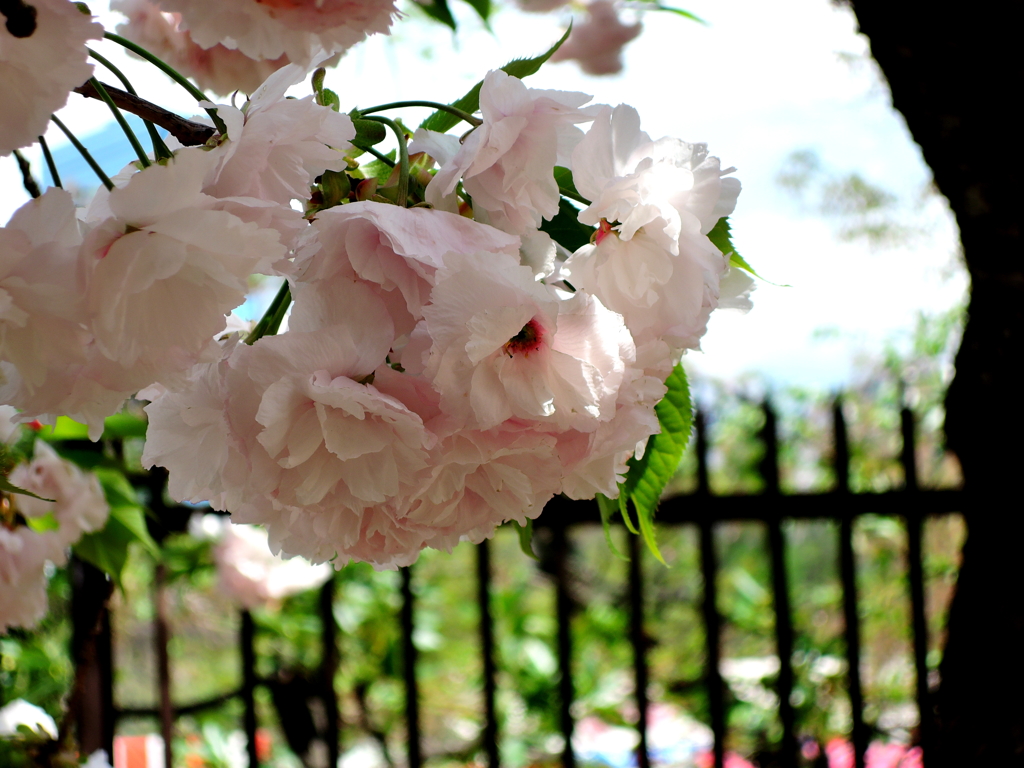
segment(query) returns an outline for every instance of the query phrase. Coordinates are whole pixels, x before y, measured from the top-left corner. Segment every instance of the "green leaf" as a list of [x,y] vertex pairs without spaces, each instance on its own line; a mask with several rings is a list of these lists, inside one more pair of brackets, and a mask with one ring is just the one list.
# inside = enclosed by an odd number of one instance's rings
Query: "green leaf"
[[553,239],[571,252],[589,243],[595,231],[593,227],[580,223],[577,218],[579,210],[565,199],[560,199],[558,213],[550,220],[543,221],[540,230],[550,235]]
[[571,170],[567,168],[559,166],[554,166],[554,178],[559,188],[563,190],[567,190],[572,193],[579,196],[580,194],[576,188]]
[[94,470],[103,488],[106,499],[111,508],[106,526],[100,531],[85,535],[73,548],[76,555],[110,575],[117,585],[121,588],[121,575],[128,556],[129,545],[138,542],[155,558],[160,558],[160,548],[149,534],[145,519],[145,512],[139,501],[136,491],[121,471],[111,468],[101,467]]
[[[544,63],[553,55],[569,36],[572,27],[571,23],[569,28],[562,37],[546,52],[536,57],[527,59],[516,59],[503,66],[501,70],[512,76],[522,79],[537,72]],[[426,129],[444,133],[458,124],[459,118],[447,112],[437,111],[424,120],[420,127]],[[479,95],[483,81],[480,81],[464,96],[450,105],[458,109],[471,114],[479,109]]]
[[54,499],[48,499],[13,484],[9,480],[6,476],[0,474],[0,491],[4,491],[8,493],[25,495],[30,497],[49,502],[54,502]]
[[709,26],[707,22],[693,13],[685,10],[668,6],[667,6],[657,2],[652,3],[652,10],[659,10],[673,13],[703,25]]
[[40,517],[26,517],[25,520],[27,526],[32,530],[40,533],[59,529],[60,525],[52,511]]
[[384,125],[376,121],[359,118],[354,118],[353,123],[357,133],[351,143],[355,146],[364,149],[384,141],[386,134],[386,130]]
[[432,2],[421,2],[417,3],[419,8],[432,18],[448,26],[454,31],[457,29],[456,21],[452,15],[446,0],[432,0]]
[[73,420],[65,416],[59,416],[53,429],[44,429],[40,435],[49,441],[66,440],[88,440],[88,427]]
[[130,413],[119,413],[105,418],[103,438],[107,439],[133,437],[145,437],[148,424],[146,419]]
[[533,529],[533,520],[527,519],[525,527],[521,525],[516,521],[511,521],[513,525],[517,530],[519,539],[520,547],[523,553],[535,560],[539,559],[532,549]]
[[655,408],[662,431],[650,438],[641,459],[630,459],[628,472],[620,492],[620,509],[624,507],[628,498],[636,511],[641,533],[650,550],[660,562],[665,563],[656,544],[653,520],[662,492],[677,470],[690,437],[693,421],[693,408],[685,372],[679,363],[665,382],[669,390]]
[[492,8],[491,0],[465,0],[478,14],[485,23],[488,23]]
[[618,500],[612,500],[602,494],[598,493],[595,498],[600,512],[606,540],[608,547],[616,557],[625,561],[629,560],[628,556],[623,555],[616,546],[611,536],[611,521],[614,516],[620,509]]
[[[780,285],[767,280],[757,273],[752,267],[736,250],[731,241],[731,228],[728,217],[721,217],[707,236],[714,245],[728,257],[730,266],[742,269],[757,278],[772,285]],[[791,287],[786,284],[779,287]]]
[[[388,181],[392,174],[394,169],[394,165],[389,165],[379,160],[373,160],[360,168],[366,179],[373,178],[377,179],[379,185],[384,185]],[[396,154],[396,150],[392,150],[386,154],[387,158],[394,160]]]

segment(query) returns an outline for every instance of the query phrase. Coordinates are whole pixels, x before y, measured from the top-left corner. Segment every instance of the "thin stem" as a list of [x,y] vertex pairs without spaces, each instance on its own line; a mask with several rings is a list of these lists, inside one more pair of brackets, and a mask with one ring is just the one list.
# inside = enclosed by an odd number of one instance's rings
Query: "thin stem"
[[[207,96],[186,78],[153,54],[129,40],[113,33],[105,32],[104,37],[124,47],[145,59],[160,69],[185,89],[200,102],[209,100]],[[221,135],[227,135],[227,129],[216,108],[205,108]]]
[[561,195],[581,203],[588,206],[593,202],[589,200],[577,193],[560,186],[559,191]]
[[20,151],[16,149],[13,152],[22,175],[23,185],[26,191],[34,198],[40,197],[41,193],[38,184],[32,174],[30,164]]
[[387,165],[393,168],[395,165],[395,161],[390,158],[386,155],[368,146],[369,147],[359,148],[372,155],[377,159]]
[[143,168],[149,167],[151,163],[145,151],[134,132],[121,112],[114,103],[104,86],[95,78],[91,78],[90,81],[101,97],[107,104],[135,151]]
[[378,116],[366,116],[364,119],[382,123],[391,129],[395,134],[398,142],[399,156],[399,178],[397,192],[397,202],[403,207],[408,207],[409,171],[409,159],[407,142],[404,130],[396,123],[390,119]]
[[285,314],[291,302],[290,287],[286,279],[272,302],[251,332],[244,340],[246,344],[251,345],[261,338],[268,335],[276,335]]
[[[91,49],[87,48],[89,55],[105,67],[119,79],[127,92],[134,96],[139,96],[130,82],[120,69],[104,57]],[[173,155],[163,141],[152,122],[148,119],[144,119],[145,124],[153,145],[155,155],[158,159],[169,158]]]
[[449,113],[474,126],[482,125],[483,120],[453,106],[432,101],[416,100],[392,102],[357,111],[362,115],[366,115],[377,112],[409,107],[428,107]]
[[42,135],[38,137],[48,169],[54,186],[62,189],[62,184],[57,169],[56,165],[47,143]]
[[56,115],[51,115],[51,119],[64,133],[97,175],[108,191],[113,190],[114,186],[102,169],[85,147],[71,132]]

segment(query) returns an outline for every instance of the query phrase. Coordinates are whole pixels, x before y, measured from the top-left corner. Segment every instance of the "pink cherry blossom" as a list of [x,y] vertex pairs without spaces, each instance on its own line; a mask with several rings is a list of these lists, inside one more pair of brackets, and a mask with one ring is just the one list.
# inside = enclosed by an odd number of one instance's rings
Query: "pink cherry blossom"
[[58,188],[49,188],[45,194],[19,208],[6,227],[0,229],[0,357],[14,365],[28,388],[33,389],[42,385],[51,369],[84,361],[83,345],[89,340],[83,324],[85,317],[81,296],[81,275],[78,266],[78,248],[81,243],[81,230],[70,193]]
[[551,219],[558,211],[559,191],[552,172],[555,164],[568,165],[570,153],[583,136],[575,124],[591,120],[593,116],[579,108],[591,99],[582,93],[527,88],[522,81],[497,69],[486,74],[480,93],[480,108],[484,122],[466,137],[453,159],[442,166],[427,188],[426,199],[436,206],[442,206],[461,178],[467,193],[472,197],[476,216],[507,232],[521,234],[537,229],[544,218]]
[[576,60],[585,73],[593,75],[608,75],[622,72],[622,48],[642,32],[642,24],[638,22],[630,25],[623,24],[613,3],[609,0],[594,0],[585,7],[589,18],[574,26],[569,38],[551,57],[551,62]]
[[220,589],[248,610],[273,604],[286,597],[321,586],[330,576],[332,569],[328,564],[312,565],[301,558],[283,559],[270,552],[266,530],[255,526],[228,523],[221,538],[213,548]]
[[4,106],[0,127],[0,156],[8,155],[15,149],[32,144],[45,132],[51,115],[65,105],[70,91],[92,77],[92,65],[87,63],[86,40],[102,38],[103,28],[80,11],[77,5],[67,0],[33,0],[30,6],[35,12],[34,23],[25,24],[17,37],[10,31],[11,23],[0,25],[0,101]]
[[440,394],[442,409],[472,428],[489,429],[512,417],[544,421],[560,428],[576,427],[588,431],[612,417],[618,388],[625,369],[620,342],[629,337],[620,317],[583,292],[563,299],[554,290],[535,281],[531,270],[500,254],[475,254],[449,256],[424,311],[426,329],[432,341],[426,373]]
[[46,560],[59,560],[62,552],[52,532],[38,533],[23,525],[11,530],[0,524],[0,633],[5,633],[11,627],[33,627],[48,611],[47,584],[44,568]]
[[182,14],[181,28],[186,29],[195,43],[204,48],[211,48],[218,44],[237,50],[254,59],[276,59],[285,55],[293,62],[305,67],[322,51],[332,54],[344,50],[361,41],[369,34],[388,32],[393,18],[398,13],[393,0],[220,0],[214,3],[203,0],[158,0],[164,10]]
[[60,457],[46,442],[36,439],[33,459],[30,463],[18,465],[9,475],[12,483],[52,502],[23,495],[16,495],[13,503],[24,516],[38,518],[52,513],[59,526],[55,533],[62,548],[74,543],[85,533],[97,531],[105,525],[109,512],[109,508],[104,493],[96,476],[81,469],[76,465]]
[[285,99],[286,89],[303,79],[306,69],[293,64],[282,68],[273,74],[255,91],[242,111],[222,104],[218,109],[228,126],[229,140],[221,144],[213,153],[218,159],[217,165],[208,173],[202,192],[217,198],[240,197],[258,198],[288,206],[293,199],[307,200],[314,179],[326,170],[342,171],[347,165],[343,150],[348,149],[355,130],[350,117],[317,104],[311,96],[300,99]]
[[195,81],[202,90],[224,95],[240,90],[245,93],[251,93],[272,73],[290,62],[286,55],[271,59],[254,59],[237,50],[219,44],[206,48],[196,45],[188,32],[180,28],[181,14],[162,11],[159,6],[148,0],[112,0],[111,9],[126,15],[127,21],[117,26],[117,33],[140,45]]
[[152,365],[170,376],[186,372],[210,344],[210,339],[224,327],[224,316],[244,299],[248,274],[266,269],[286,253],[276,230],[262,229],[223,210],[214,210],[215,200],[199,191],[212,157],[201,150],[181,150],[165,165],[154,165],[132,176],[125,187],[110,191],[109,206],[113,216],[99,224],[87,237],[82,252],[90,273],[87,300],[97,347],[106,357],[124,367]]
[[[316,237],[297,253],[295,267],[299,280],[305,283],[357,278],[377,286],[390,311],[397,337],[408,333],[422,316],[422,308],[428,299],[437,269],[441,267],[446,253],[499,252],[514,256],[518,254],[519,239],[493,228],[453,214],[425,208],[405,208],[384,203],[365,201],[332,208],[318,214],[313,226]],[[300,317],[305,309],[297,301],[295,314]],[[304,286],[297,285],[297,294]]]

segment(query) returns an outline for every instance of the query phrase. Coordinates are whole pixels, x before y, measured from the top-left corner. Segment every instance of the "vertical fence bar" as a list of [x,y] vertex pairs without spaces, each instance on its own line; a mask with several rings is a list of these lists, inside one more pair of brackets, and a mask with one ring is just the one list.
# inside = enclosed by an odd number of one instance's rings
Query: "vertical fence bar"
[[172,742],[174,719],[174,714],[171,696],[171,686],[169,652],[170,631],[166,599],[166,568],[163,563],[156,563],[154,575],[154,600],[155,606],[154,633],[158,678],[158,704],[165,766],[174,766]]
[[495,706],[496,690],[496,675],[493,619],[491,609],[491,583],[490,542],[485,538],[477,547],[478,604],[479,608],[485,718],[482,740],[488,768],[499,768],[500,759],[496,710]]
[[841,398],[837,397],[833,404],[834,448],[834,468],[836,479],[835,491],[839,501],[837,505],[840,516],[840,573],[843,591],[844,632],[848,670],[848,692],[851,704],[852,726],[851,740],[854,748],[856,768],[864,768],[868,739],[868,734],[863,718],[863,698],[860,668],[860,640],[855,558],[852,545],[854,517],[849,503],[849,450],[847,433]]
[[635,698],[638,711],[637,728],[639,739],[636,751],[638,768],[650,768],[650,761],[647,738],[648,716],[648,670],[646,654],[647,642],[644,630],[644,596],[642,563],[643,547],[640,543],[639,537],[627,532],[629,555],[630,636],[634,657]]
[[559,523],[552,527],[552,544],[554,556],[556,593],[557,643],[559,670],[559,704],[560,724],[564,743],[562,757],[562,768],[575,768],[576,762],[572,742],[574,723],[571,710],[575,695],[572,674],[572,645],[571,628],[572,606],[567,584],[568,541],[565,527]]
[[87,754],[102,748],[111,756],[114,732],[112,631],[109,611],[106,605],[113,586],[104,573],[90,564],[72,556],[69,566],[72,595],[71,606],[72,628],[71,657],[75,664],[75,684],[69,704],[75,722],[80,748]]
[[247,610],[241,610],[240,643],[242,670],[242,682],[243,724],[247,742],[246,746],[249,768],[258,768],[259,763],[256,738],[257,725],[254,696],[256,683],[256,663],[254,643],[255,637],[255,626],[251,613]]
[[[706,651],[705,680],[714,739],[713,754],[715,768],[723,768],[726,730],[725,715],[724,687],[720,669],[720,651],[721,619],[717,609],[717,557],[715,549],[713,516],[705,505],[699,524],[702,575],[704,584],[702,606]],[[706,425],[704,414],[698,410],[695,421],[698,467],[698,495],[705,498],[710,495],[707,461],[707,448]]]
[[919,711],[920,731],[919,738],[923,753],[923,763],[927,764],[931,755],[934,719],[928,682],[927,656],[929,641],[925,609],[922,542],[923,517],[917,512],[914,497],[918,489],[916,458],[916,434],[913,412],[904,406],[901,411],[901,428],[903,441],[901,460],[905,475],[905,491],[908,495],[905,518],[907,529],[908,555],[908,576],[910,585],[917,702]]
[[321,639],[322,651],[320,675],[322,683],[327,722],[326,740],[327,740],[329,766],[333,767],[337,765],[340,751],[339,709],[337,692],[335,688],[337,673],[339,666],[339,656],[337,632],[337,623],[334,616],[334,604],[336,589],[336,573],[332,570],[330,577],[322,586],[319,595],[319,608],[321,623]]
[[403,649],[403,669],[406,697],[407,749],[407,760],[408,768],[420,768],[422,762],[418,689],[416,678],[417,651],[413,641],[414,623],[414,602],[411,584],[411,567],[404,567],[400,569],[402,603],[400,615]]
[[[797,742],[795,732],[795,713],[791,700],[794,678],[792,660],[794,640],[786,560],[785,539],[782,531],[781,518],[773,517],[768,523],[768,540],[770,553],[775,619],[775,636],[780,665],[777,683],[777,693],[779,701],[779,715],[783,730],[780,760],[782,768],[797,768]],[[775,412],[768,400],[763,403],[765,423],[760,435],[765,449],[760,468],[765,484],[765,495],[774,501],[774,507],[779,508],[780,491],[778,453],[777,421]]]

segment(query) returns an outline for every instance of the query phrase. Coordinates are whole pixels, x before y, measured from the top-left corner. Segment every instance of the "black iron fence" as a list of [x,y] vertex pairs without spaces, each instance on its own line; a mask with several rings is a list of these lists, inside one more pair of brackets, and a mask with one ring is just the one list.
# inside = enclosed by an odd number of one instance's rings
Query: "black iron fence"
[[[839,402],[832,408],[835,488],[825,493],[783,494],[780,489],[776,417],[770,405],[764,405],[764,454],[760,467],[765,489],[758,495],[715,496],[709,487],[707,431],[702,413],[696,419],[697,484],[694,492],[663,500],[657,516],[661,526],[697,526],[703,585],[701,612],[706,641],[703,678],[714,738],[713,755],[715,768],[724,766],[727,710],[726,688],[721,671],[722,618],[719,611],[715,538],[716,525],[729,521],[759,521],[766,526],[770,562],[776,649],[780,667],[775,683],[782,737],[775,763],[795,768],[800,760],[796,717],[792,702],[794,635],[783,520],[824,519],[837,522],[846,663],[846,686],[851,707],[851,734],[856,768],[863,768],[871,732],[864,715],[860,618],[852,531],[856,517],[866,514],[896,516],[905,525],[916,701],[920,717],[917,738],[926,762],[933,747],[933,709],[929,690],[927,656],[929,642],[922,557],[922,526],[927,517],[962,511],[965,500],[963,491],[922,489],[917,482],[914,415],[906,408],[901,412],[903,488],[875,493],[851,493],[846,423]],[[155,709],[118,707],[114,701],[110,614],[95,608],[111,590],[103,575],[85,563],[72,562],[74,659],[79,671],[73,702],[83,751],[112,747],[115,722],[121,717],[146,716],[159,719],[167,766],[171,766],[175,718],[220,706],[232,699],[241,699],[250,766],[258,766],[256,688],[265,684],[275,696],[275,681],[257,678],[253,617],[242,611],[239,640],[242,664],[242,687],[204,701],[178,706],[171,699],[168,622],[163,567],[156,567],[154,588],[158,705]],[[595,503],[555,498],[547,506],[534,527],[549,530],[556,600],[559,724],[564,743],[561,759],[564,768],[576,768],[574,748],[572,601],[568,587],[567,554],[574,527],[601,525]],[[481,747],[489,768],[501,765],[499,720],[496,708],[498,665],[492,609],[491,544],[486,541],[476,547],[483,712]],[[649,768],[647,627],[642,543],[629,536],[628,588],[638,741],[636,757],[638,768]],[[322,659],[319,671],[307,685],[309,695],[321,698],[326,724],[313,738],[321,740],[327,765],[336,766],[340,749],[339,694],[333,687],[341,661],[337,624],[334,617],[335,581],[330,579],[320,590]],[[416,617],[412,568],[401,569],[401,627],[408,768],[420,768],[423,762],[417,677],[417,650],[412,638]],[[155,472],[148,480],[149,500],[166,527],[153,533],[158,536],[185,529],[190,509],[161,505],[164,478]]]

